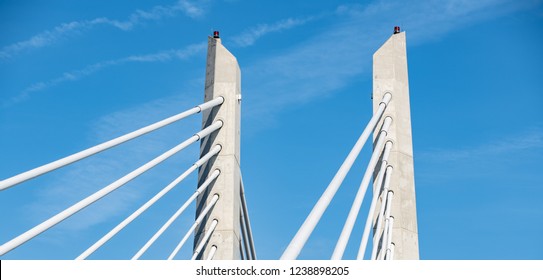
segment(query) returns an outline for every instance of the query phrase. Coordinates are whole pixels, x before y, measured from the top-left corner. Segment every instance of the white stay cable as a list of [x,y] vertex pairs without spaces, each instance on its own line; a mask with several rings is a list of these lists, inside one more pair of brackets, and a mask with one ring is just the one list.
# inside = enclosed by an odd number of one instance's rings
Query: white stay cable
[[208,256],[206,260],[213,260],[215,254],[217,250],[217,246],[213,245],[210,250]]
[[190,145],[222,127],[222,121],[216,121],[214,123],[178,145],[133,171],[91,195],[68,208],[54,216],[22,234],[0,246],[0,255],[3,255],[59,223],[86,207],[90,205],[142,174]]
[[393,231],[394,217],[390,215],[389,219],[387,243],[385,247],[386,249],[385,260],[392,260],[392,255],[391,257],[392,249],[392,235]]
[[[370,210],[367,217],[365,226],[360,247],[358,252],[357,259],[362,260],[364,256],[366,249],[371,229],[372,221],[377,203],[378,197],[379,199],[381,189],[379,183],[379,189],[375,192],[370,206]],[[389,165],[381,171],[386,174],[383,185],[383,193],[387,193],[389,188],[390,180],[391,175],[393,170],[392,166]],[[382,162],[386,164],[386,160]]]
[[22,173],[4,180],[0,181],[0,191],[6,189],[23,182],[39,176],[88,157],[128,141],[158,129],[189,116],[222,104],[224,101],[224,97],[218,97],[186,111],[173,116],[124,135],[100,144],[71,155],[55,161]]
[[204,218],[211,209],[217,202],[219,198],[219,194],[215,194],[210,202],[204,209],[200,214],[197,219],[173,251],[168,258],[168,260],[172,260],[182,247],[199,224],[201,223]]
[[168,228],[187,208],[197,197],[200,194],[220,175],[220,171],[216,169],[185,203],[177,210],[159,230],[155,233],[137,253],[132,257],[132,260],[139,259],[146,251],[164,232]]
[[385,216],[385,224],[383,230],[383,235],[382,239],[380,255],[378,253],[377,258],[378,259],[384,259],[384,257],[386,253],[388,241],[389,227],[390,219],[391,215],[392,201],[394,194],[394,192],[389,190],[387,194],[387,197],[385,211],[384,218]]
[[[389,194],[389,190],[387,189],[382,191],[382,197],[380,209],[377,219],[377,223],[374,229],[375,234],[374,235],[374,243],[372,249],[371,256],[371,260],[376,260],[377,258],[377,251],[379,247],[378,244],[381,238],[384,234],[384,230],[381,230],[382,221],[386,218],[385,215],[385,211],[388,199]],[[386,184],[385,187],[387,187]]]
[[214,219],[211,224],[209,229],[206,232],[204,236],[200,242],[197,246],[191,259],[191,260],[195,260],[200,253],[204,246],[208,241],[215,229],[218,223],[218,220]]
[[221,149],[221,145],[216,145],[205,155],[200,159],[194,163],[191,167],[169,184],[163,189],[139,208],[109,232],[80,255],[75,259],[84,259],[94,252],[102,246],[124,228],[134,220],[166,194],[176,186],[193,172],[205,163],[212,157],[219,153]]
[[383,125],[379,133],[377,142],[373,153],[371,157],[358,190],[347,218],[339,238],[331,258],[333,260],[340,260],[343,255],[351,234],[366,192],[376,165],[383,150],[388,130],[392,122],[392,118],[386,117]]
[[280,259],[283,260],[287,260],[296,259],[322,216],[330,203],[363,147],[369,136],[376,126],[392,97],[390,92],[385,93],[381,102],[379,105],[377,110],[368,123],[363,132],[353,147],[347,157],[326,189],[315,205],[310,213],[284,252]]
[[241,184],[240,189],[241,208],[242,214],[244,220],[247,233],[248,240],[250,252],[252,256],[251,260],[257,260],[256,250],[255,247],[254,242],[251,225],[249,215],[247,204],[245,196],[245,190],[243,180],[243,179],[240,172],[240,180]]

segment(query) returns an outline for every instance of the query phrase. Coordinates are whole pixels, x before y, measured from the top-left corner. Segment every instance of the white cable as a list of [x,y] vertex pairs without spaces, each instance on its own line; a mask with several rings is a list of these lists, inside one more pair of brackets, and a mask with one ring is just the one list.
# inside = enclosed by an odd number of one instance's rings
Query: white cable
[[215,246],[212,246],[209,252],[208,256],[206,260],[213,260],[215,254],[217,250],[217,246],[213,245]]
[[241,208],[243,217],[246,227],[250,252],[252,256],[251,260],[257,260],[257,257],[254,242],[252,231],[247,204],[245,196],[245,192],[243,180],[243,179],[240,172],[240,180],[241,184],[240,188],[241,204]]
[[148,133],[180,120],[184,118],[221,104],[225,101],[223,97],[218,97],[210,101],[206,102],[186,111],[150,125],[116,138],[92,147],[71,155],[55,161],[22,173],[4,180],[0,181],[0,191],[6,189],[23,182],[57,169],[75,162],[98,153]]
[[339,188],[344,179],[367,140],[370,134],[374,129],[377,124],[390,100],[392,95],[389,92],[385,93],[381,102],[376,112],[370,120],[363,132],[355,144],[336,174],[324,192],[317,202],[308,216],[284,252],[280,259],[283,260],[287,260],[296,259],[322,216]]
[[386,117],[383,125],[378,135],[378,139],[371,157],[356,195],[345,223],[331,258],[333,260],[340,260],[343,255],[351,234],[363,201],[374,170],[379,158],[383,151],[383,147],[385,143],[387,132],[392,122],[392,118]]
[[209,186],[211,182],[215,180],[220,174],[220,172],[218,169],[213,172],[186,202],[177,210],[159,230],[155,233],[137,253],[132,257],[132,260],[139,259],[141,256],[163,233],[184,211],[197,197],[200,194]]
[[393,231],[394,217],[390,215],[389,220],[388,230],[387,239],[387,243],[385,248],[386,248],[385,260],[391,260],[392,242],[392,235]]
[[75,259],[85,259],[94,252],[102,246],[108,241],[149,208],[167,193],[171,190],[187,177],[193,172],[209,160],[213,156],[219,153],[221,149],[221,145],[215,145],[209,152],[200,159],[194,163],[191,167],[169,184],[152,198],[149,200],[109,232],[80,255]]
[[172,260],[182,247],[188,239],[195,229],[201,222],[213,206],[215,205],[219,198],[219,194],[215,194],[210,202],[204,209],[200,214],[197,219],[174,250],[170,255],[167,260]]
[[206,232],[204,236],[200,241],[200,242],[197,246],[191,259],[191,260],[195,260],[204,246],[208,241],[215,229],[218,223],[218,220],[214,219],[211,224],[209,229]]
[[246,225],[244,221],[243,213],[242,212],[244,211],[240,211],[240,222],[241,234],[243,242],[244,251],[246,258],[247,259],[251,260],[252,258],[253,260],[252,255],[250,252],[248,241],[249,238],[247,234]]
[[382,197],[380,209],[377,219],[377,223],[374,229],[375,234],[374,235],[374,243],[372,249],[371,256],[371,260],[376,260],[377,256],[378,245],[382,235],[384,235],[384,230],[381,230],[382,221],[386,218],[385,215],[385,208],[387,203],[388,195],[388,188],[387,191],[383,190],[382,195]]
[[3,255],[59,223],[86,207],[93,203],[137,177],[185,148],[204,137],[217,130],[222,126],[222,121],[216,121],[211,125],[196,134],[190,138],[140,167],[100,190],[91,195],[68,208],[24,233],[0,246],[0,255]]
[[385,224],[383,230],[383,236],[380,254],[380,257],[378,253],[378,259],[384,259],[386,252],[388,241],[388,236],[389,232],[388,232],[390,220],[391,215],[392,201],[394,195],[394,191],[389,191],[387,194],[387,198],[385,212]]
[[395,244],[396,243],[391,243],[389,249],[389,255],[388,253],[389,260],[394,260]]
[[[381,188],[381,183],[383,180],[382,175],[379,182],[378,180],[378,188],[374,194],[370,207],[370,209],[366,221],[361,243],[358,253],[357,258],[358,260],[362,260],[364,256],[366,249],[371,229],[372,221],[377,203],[380,194]],[[387,192],[389,188],[390,179],[393,169],[390,165],[382,169],[382,174],[386,173],[386,177],[384,179],[383,188],[383,192]],[[386,165],[386,160],[382,162]]]

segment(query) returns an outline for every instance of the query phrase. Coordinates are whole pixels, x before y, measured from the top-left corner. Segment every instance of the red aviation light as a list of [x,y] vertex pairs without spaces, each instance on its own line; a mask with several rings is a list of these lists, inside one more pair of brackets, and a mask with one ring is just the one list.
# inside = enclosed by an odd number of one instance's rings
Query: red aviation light
[[395,26],[394,29],[394,34],[396,34],[400,33],[400,27],[399,26]]
[[219,35],[219,31],[214,31],[213,34],[213,38],[220,38]]

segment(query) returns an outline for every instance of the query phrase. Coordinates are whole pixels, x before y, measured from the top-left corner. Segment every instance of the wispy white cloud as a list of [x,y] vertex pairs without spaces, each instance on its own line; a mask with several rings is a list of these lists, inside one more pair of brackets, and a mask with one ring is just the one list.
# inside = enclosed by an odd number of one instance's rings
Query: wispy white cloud
[[[91,157],[62,170],[42,187],[38,195],[38,199],[26,205],[29,216],[35,222],[41,221],[44,217],[49,217],[109,184],[189,137],[198,129],[200,123],[183,121],[137,139],[133,140],[113,149]],[[108,221],[121,219],[132,211],[181,173],[196,160],[198,153],[198,145],[193,145],[172,160],[166,161],[135,180],[115,191],[98,202],[88,210],[84,210],[72,219],[58,226],[61,234],[71,234],[78,231],[82,231]],[[134,130],[179,112],[180,108],[189,108],[197,104],[192,95],[174,95],[103,116],[91,124],[88,135],[89,141],[93,145]],[[91,238],[98,239],[99,235]],[[191,184],[186,182],[181,185]],[[160,169],[157,173],[154,169]],[[193,184],[194,180],[189,180]]]
[[155,6],[148,11],[138,10],[133,13],[124,21],[102,17],[97,18],[90,20],[73,21],[68,23],[63,23],[50,30],[47,30],[33,36],[30,39],[22,41],[3,47],[0,51],[0,59],[5,59],[11,57],[24,50],[36,49],[50,45],[63,38],[69,35],[89,29],[99,25],[108,25],[124,31],[130,30],[145,21],[158,20],[167,17],[173,17],[179,13],[183,13],[190,17],[200,17],[203,13],[202,8],[186,0],[180,0],[176,3],[169,6]]
[[[278,55],[263,58],[251,64],[242,65],[244,72],[244,88],[253,94],[247,96],[248,101],[254,103],[247,115],[270,115],[284,107],[307,102],[328,95],[349,84],[352,79],[370,70],[371,62],[371,55],[387,37],[392,26],[399,24],[409,32],[408,39],[410,44],[414,45],[438,38],[448,32],[490,17],[496,17],[506,13],[528,8],[540,2],[539,0],[519,3],[511,0],[498,0],[468,1],[463,0],[429,1],[406,4],[401,1],[383,1],[379,0],[368,5],[341,5],[335,10],[336,23],[323,32],[307,39]],[[130,56],[124,58],[99,62],[75,71],[66,72],[54,79],[35,83],[26,88],[18,95],[2,105],[6,106],[25,100],[32,94],[68,81],[74,81],[94,73],[104,68],[129,62],[155,62],[166,61],[176,58],[184,59],[205,49],[205,44],[201,43],[179,50],[168,50],[146,55]],[[113,21],[105,18],[95,19],[88,24],[108,23],[122,29],[129,29],[143,19],[157,19],[179,11],[184,11],[191,16],[199,16],[202,10],[186,1],[180,1],[173,6],[164,7],[157,6],[147,12],[137,11],[125,22]],[[308,23],[319,16],[312,16],[303,18],[292,18],[281,20],[271,24],[261,24],[233,38],[233,43],[240,47],[252,45],[261,37],[274,32],[278,32]],[[75,22],[58,27],[58,34],[81,28],[87,24]],[[48,41],[47,36],[42,39],[37,37],[32,40],[37,45]],[[273,92],[274,99],[266,98]]]
[[[476,142],[470,145],[459,139],[453,147],[427,147],[415,150],[415,158],[417,181],[423,185],[430,186],[450,185],[452,181],[458,183],[458,188],[471,185],[466,180],[478,181],[493,178],[498,181],[502,180],[510,180],[512,172],[518,176],[528,176],[525,178],[535,178],[536,174],[530,174],[530,169],[525,166],[536,163],[543,153],[543,130],[539,127],[521,131],[509,131],[495,139]],[[494,188],[500,186],[507,187],[507,184],[498,184],[493,186],[484,185],[480,188]]]
[[277,55],[269,56],[243,67],[245,91],[252,92],[244,98],[252,104],[247,115],[258,115],[259,123],[266,119],[282,109],[291,106],[302,104],[331,94],[352,83],[355,78],[371,71],[372,54],[392,33],[393,26],[398,25],[408,32],[408,42],[411,46],[438,39],[448,33],[465,27],[470,24],[490,18],[495,18],[505,14],[532,7],[540,1],[532,1],[523,2],[508,0],[495,0],[473,1],[456,0],[438,1],[413,2],[397,1],[376,1],[368,5],[344,5],[337,7],[335,23],[326,30],[309,38],[299,40],[296,45]]
[[[196,115],[78,162],[32,181],[25,187],[13,189],[3,197],[4,207],[10,201],[20,206],[20,217],[10,220],[14,223],[2,230],[2,243],[40,223],[116,180],[191,136],[200,129],[200,123]],[[130,182],[31,241],[32,245],[23,247],[7,256],[9,258],[26,258],[20,252],[39,250],[54,245],[55,250],[63,247],[64,241],[72,244],[61,258],[71,258],[75,257],[99,238],[183,172],[197,160],[199,152],[198,144],[194,144]],[[181,91],[170,96],[108,114],[99,118],[92,122],[80,124],[88,129],[85,138],[69,140],[82,148],[98,144],[178,113],[185,108],[189,109],[201,101],[201,95],[192,93],[201,92],[201,86],[188,83]],[[138,230],[142,223],[147,228],[158,228],[184,201],[194,190],[196,182],[196,173],[194,173],[151,208],[121,234],[135,235],[140,243],[151,236],[142,235]],[[116,255],[126,259],[133,252],[117,251],[110,247],[108,257]],[[186,225],[194,217],[187,214],[176,223]],[[9,211],[3,211],[3,218],[10,216]],[[174,235],[172,242],[177,242],[178,235]],[[51,258],[50,252],[42,257]],[[25,197],[24,202],[20,198]]]
[[417,153],[417,158],[422,161],[442,164],[447,163],[462,162],[475,161],[479,162],[484,160],[495,161],[497,157],[506,156],[506,158],[513,157],[516,152],[523,152],[536,149],[535,150],[543,148],[543,131],[539,129],[533,129],[533,130],[494,141],[473,147],[450,149],[435,148],[421,151]]
[[[201,127],[196,115],[78,162],[35,180],[26,187],[18,188],[3,197],[3,202],[14,201],[19,207],[21,216],[11,220],[10,227],[2,229],[2,238],[4,242],[40,223],[107,185],[191,136]],[[39,251],[45,253],[36,255],[32,258],[59,258],[50,249],[57,252],[63,251],[60,258],[74,258],[169,183],[197,160],[199,152],[198,144],[194,144],[66,220],[4,257],[15,259],[28,257],[28,253]],[[188,84],[181,90],[170,96],[108,114],[82,126],[88,127],[87,139],[72,140],[83,146],[91,146],[178,113],[184,108],[188,109],[201,101],[201,85]],[[111,240],[105,248],[92,257],[111,259],[116,258],[128,259],[139,247],[123,248],[123,240],[129,236],[131,244],[143,244],[160,226],[194,191],[196,184],[196,171],[159,201],[144,214],[119,234],[119,238]],[[179,235],[174,232],[186,230],[193,221],[193,217],[188,210],[186,215],[181,216],[172,227],[173,234],[165,234],[160,240],[169,240],[171,245],[178,241]],[[162,258],[166,249],[160,250],[156,258]],[[3,219],[11,216],[8,211],[4,211]],[[35,186],[34,191],[25,192]],[[25,197],[24,202],[20,201],[21,197]],[[152,250],[146,257],[152,256]],[[150,230],[145,232],[142,227]],[[160,241],[155,248],[160,246]]]
[[247,30],[240,35],[236,36],[232,39],[235,45],[241,47],[245,47],[253,45],[258,39],[270,33],[279,32],[303,25],[309,22],[315,18],[313,17],[309,17],[305,18],[290,18],[281,20],[272,24],[261,24]]
[[[12,105],[28,99],[32,93],[38,92],[58,85],[65,82],[78,80],[108,67],[124,64],[130,62],[162,62],[169,61],[173,59],[186,59],[206,49],[205,43],[191,45],[183,49],[161,51],[156,53],[141,55],[134,55],[118,59],[103,61],[90,65],[78,70],[66,72],[56,78],[47,81],[43,81],[35,83],[22,90],[20,94],[3,103],[4,107]],[[292,19],[292,18],[281,20],[273,24],[262,24],[250,29],[246,32],[233,38],[234,44],[240,47],[244,47],[252,45],[260,38],[270,33],[286,30],[306,23],[316,18],[314,17],[306,17],[308,18]],[[122,29],[130,29],[138,19],[132,19],[126,23],[119,22],[106,19],[97,19],[94,21],[107,22]],[[158,11],[151,13],[141,12],[137,12],[137,18],[153,18],[160,15],[166,14],[165,8],[161,7],[152,9]],[[194,7],[191,13],[197,15],[199,10]],[[178,4],[182,3],[189,3],[181,0]],[[73,28],[77,28],[78,24],[74,24]]]
[[108,67],[120,65],[133,62],[141,63],[162,62],[170,61],[174,59],[178,59],[182,60],[187,59],[205,50],[207,45],[204,43],[190,45],[182,49],[166,50],[155,53],[142,55],[134,55],[118,59],[103,61],[85,67],[81,69],[67,72],[51,80],[34,83],[23,90],[18,95],[3,103],[4,108],[28,99],[34,93],[56,86],[65,82],[76,81]]
[[[433,2],[401,4],[401,2],[380,1],[368,6],[342,6],[337,11],[338,22],[323,33],[303,41],[278,55],[270,56],[244,67],[244,91],[251,93],[244,95],[246,103],[251,103],[245,112],[252,116],[259,116],[258,121],[262,122],[262,116],[270,115],[279,110],[331,94],[348,84],[362,73],[369,72],[372,52],[387,38],[381,34],[399,22],[410,31],[408,39],[415,38],[418,43],[431,39],[437,34],[442,34],[483,18],[500,14],[507,10],[501,7],[510,5],[518,9],[512,1],[482,1],[483,4],[469,5],[470,1],[451,1],[442,2],[449,5],[439,6]],[[61,204],[71,200],[76,200],[89,193],[91,189],[109,183],[118,175],[115,171],[128,167],[154,153],[158,149],[165,149],[170,146],[157,136],[144,139],[133,146],[129,146],[120,151],[123,155],[111,154],[84,162],[51,183],[54,187],[42,192],[39,201],[31,204],[28,209],[37,213],[45,211],[54,214]],[[105,141],[120,132],[126,132],[163,117],[164,112],[177,112],[177,108],[182,108],[181,99],[164,99],[143,106],[105,116],[94,124],[91,137]],[[459,161],[471,156],[508,154],[518,149],[525,151],[532,148],[542,148],[543,134],[539,131],[516,138],[507,139],[463,150],[439,150],[420,155],[429,159]],[[192,53],[205,50],[205,44],[180,50],[170,50],[147,55],[133,56],[97,63],[76,71],[68,72],[53,80],[32,85],[26,95],[67,81],[80,79],[106,67],[129,62],[155,62],[190,57]],[[110,199],[91,211],[86,211],[72,224],[63,226],[68,230],[81,230],[104,222],[127,211],[129,207],[146,192],[140,186],[146,182],[121,189]],[[274,28],[266,27],[247,40],[250,44]],[[433,27],[441,24],[447,28]],[[396,5],[404,8],[393,9]]]

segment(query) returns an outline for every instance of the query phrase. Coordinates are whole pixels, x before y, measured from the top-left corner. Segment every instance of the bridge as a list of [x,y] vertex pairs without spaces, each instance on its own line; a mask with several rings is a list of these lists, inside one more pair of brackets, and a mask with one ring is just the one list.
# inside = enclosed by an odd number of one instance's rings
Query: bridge
[[[136,210],[74,258],[85,260],[194,172],[198,173],[198,183],[193,194],[185,200],[170,217],[164,217],[164,222],[148,240],[145,244],[141,244],[131,259],[139,259],[183,213],[194,202],[196,209],[194,222],[179,239],[178,243],[170,252],[167,259],[172,260],[193,236],[192,259],[207,260],[257,260],[257,250],[254,244],[249,212],[249,205],[244,194],[256,186],[244,186],[240,164],[241,105],[242,101],[241,72],[237,60],[222,44],[219,35],[216,31],[208,41],[204,102],[186,111],[71,155],[0,181],[0,191],[8,193],[10,188],[24,188],[24,182],[87,158],[196,114],[202,114],[202,128],[191,137],[94,193],[46,220],[9,240],[0,240],[0,255],[5,255],[25,243],[69,218],[76,218],[79,211],[93,204],[193,144],[200,142],[200,155],[191,166]],[[346,158],[281,256],[282,260],[290,260],[298,257],[370,136],[373,132],[373,151],[352,204],[331,258],[337,260],[342,259],[349,241],[356,238],[358,246],[357,259],[386,260],[419,258],[410,110],[405,33],[395,27],[394,33],[374,55],[373,70],[373,115]],[[363,236],[351,237],[368,189],[371,189],[371,204],[366,215]],[[366,255],[371,234],[371,253]]]

